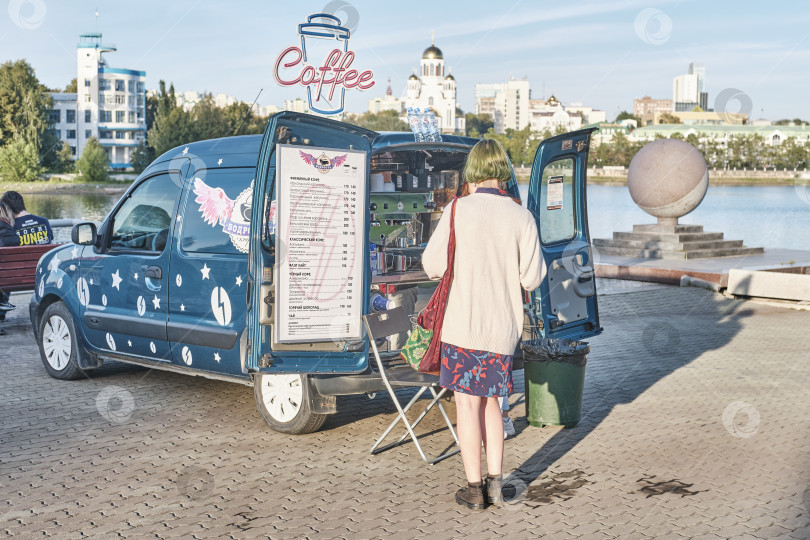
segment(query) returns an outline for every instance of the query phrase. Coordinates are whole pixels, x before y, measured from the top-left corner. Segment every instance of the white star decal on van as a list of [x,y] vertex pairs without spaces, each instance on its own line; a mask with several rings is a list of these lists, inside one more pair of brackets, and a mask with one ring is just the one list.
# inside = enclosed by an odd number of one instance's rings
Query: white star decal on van
[[202,280],[209,279],[210,268],[206,266],[208,265],[204,262],[204,266],[201,270],[202,274]]
[[116,288],[120,293],[120,283],[122,282],[122,278],[120,276],[118,268],[115,273],[111,274],[112,278],[112,287]]
[[215,353],[214,357],[215,361],[219,363],[221,359],[220,355],[217,353]]
[[223,158],[220,158],[217,163],[217,165],[221,165],[223,160],[221,159]]
[[181,312],[184,312],[185,311],[185,307],[182,303],[180,307]]
[[134,273],[134,279],[137,280],[138,280],[138,273]]
[[237,276],[236,278],[236,282],[237,286],[241,286],[242,282],[243,281],[241,276]]
[[59,265],[61,261],[59,260],[58,253],[56,253],[51,260],[48,265],[48,268],[51,273],[58,269]]
[[153,300],[152,301],[154,305],[155,310],[159,309],[160,307],[160,299],[155,295]]
[[188,153],[189,148],[187,145],[182,152],[183,157],[184,156]]
[[75,244],[71,250],[71,257],[75,259],[78,255],[78,246],[75,246]]

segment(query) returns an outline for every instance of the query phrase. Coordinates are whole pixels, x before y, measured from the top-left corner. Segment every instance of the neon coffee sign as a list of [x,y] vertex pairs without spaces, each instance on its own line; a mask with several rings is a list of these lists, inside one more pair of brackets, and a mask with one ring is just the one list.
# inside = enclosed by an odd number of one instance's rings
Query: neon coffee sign
[[[367,90],[374,86],[373,74],[371,70],[360,71],[351,67],[356,54],[348,48],[350,30],[342,26],[339,18],[330,14],[321,13],[308,16],[307,22],[299,25],[298,30],[302,46],[291,46],[282,51],[276,60],[274,67],[274,78],[281,86],[293,86],[298,85],[306,87],[309,109],[314,112],[327,115],[334,115],[343,111],[345,91],[349,89]],[[320,66],[316,66],[315,62],[320,62]]]

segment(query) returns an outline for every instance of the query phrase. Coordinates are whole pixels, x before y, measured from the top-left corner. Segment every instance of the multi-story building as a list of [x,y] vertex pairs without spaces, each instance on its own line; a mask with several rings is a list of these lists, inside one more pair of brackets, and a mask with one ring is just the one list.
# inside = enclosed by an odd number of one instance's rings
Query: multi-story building
[[697,76],[697,88],[698,104],[703,111],[708,111],[708,95],[705,82],[706,71],[705,64],[701,62],[691,62],[689,65],[689,74]]
[[572,103],[564,109],[570,113],[578,113],[582,116],[582,125],[600,124],[606,122],[606,112],[602,110],[594,109],[590,107],[583,106],[582,103]]
[[491,114],[494,122],[494,130],[498,133],[504,133],[507,129],[520,130],[531,124],[531,117],[529,111],[530,90],[529,83],[525,78],[521,79],[510,78],[506,83],[475,84],[475,114]]
[[700,98],[698,88],[698,74],[685,74],[677,76],[673,80],[673,95],[674,111],[678,112],[685,111],[690,111],[699,105]]
[[101,33],[81,34],[77,50],[77,93],[53,93],[54,107],[50,114],[53,127],[60,140],[68,142],[75,156],[80,156],[88,140],[94,136],[106,150],[112,169],[127,169],[131,167],[131,152],[146,135],[145,112],[145,71],[111,68],[102,54],[116,51],[115,45],[103,44]]
[[633,115],[641,119],[645,114],[658,112],[663,113],[671,113],[673,110],[673,103],[671,99],[654,99],[649,96],[645,96],[642,98],[635,98],[633,104]]

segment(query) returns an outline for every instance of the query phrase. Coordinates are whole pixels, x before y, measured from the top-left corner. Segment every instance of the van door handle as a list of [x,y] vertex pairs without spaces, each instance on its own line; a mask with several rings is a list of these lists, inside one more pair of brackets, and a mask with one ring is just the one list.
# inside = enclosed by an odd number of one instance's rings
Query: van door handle
[[162,271],[160,267],[156,266],[150,266],[146,268],[145,277],[155,279],[162,279]]

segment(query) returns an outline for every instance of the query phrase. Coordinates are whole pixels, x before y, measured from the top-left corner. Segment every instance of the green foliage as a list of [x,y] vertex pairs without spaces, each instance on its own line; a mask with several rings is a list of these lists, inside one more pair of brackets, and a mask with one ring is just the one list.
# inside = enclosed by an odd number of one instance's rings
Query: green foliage
[[616,116],[615,122],[618,123],[624,120],[628,119],[635,120],[638,126],[642,126],[642,122],[640,118],[627,111],[622,111]]
[[8,144],[16,137],[21,137],[27,142],[34,145],[36,151],[39,155],[43,146],[43,138],[48,127],[47,118],[48,111],[52,108],[53,102],[45,87],[40,84],[32,67],[24,60],[19,60],[15,62],[8,61],[0,65],[0,145]]
[[799,118],[792,119],[794,120],[786,119],[781,119],[774,122],[773,121],[773,125],[787,126],[792,125],[797,126],[801,126],[810,125],[810,122],[805,121]]
[[139,174],[144,171],[153,160],[154,160],[155,156],[154,150],[142,138],[137,147],[133,149],[131,156],[131,164],[134,170],[134,172]]
[[55,153],[56,159],[56,167],[54,167],[55,172],[65,173],[74,170],[74,161],[72,151],[67,141],[63,142],[60,150]]
[[91,137],[87,142],[80,157],[76,162],[76,170],[81,176],[83,180],[94,182],[103,182],[109,179],[108,171],[109,161],[106,153],[95,137]]
[[531,163],[541,139],[534,136],[528,125],[525,129],[519,130],[507,129],[504,134],[497,134],[492,127],[484,134],[484,138],[493,139],[499,142],[503,147],[507,153],[513,166],[518,167]]
[[146,104],[147,144],[151,150],[148,156],[158,156],[174,147],[201,140],[238,135],[263,133],[266,123],[266,118],[259,117],[254,114],[249,104],[240,102],[221,108],[216,106],[211,94],[207,94],[189,112],[177,106],[173,84],[167,92],[164,80],[160,82],[158,95],[148,99]]
[[40,164],[40,160],[36,146],[34,142],[26,140],[23,136],[15,136],[13,140],[0,148],[0,175],[5,182],[28,182],[37,180],[42,171]]
[[494,120],[490,114],[481,114],[467,113],[465,116],[466,125],[465,126],[466,136],[478,138],[487,133],[490,129],[494,128]]
[[78,93],[77,78],[73,78],[69,84],[65,87],[64,92],[65,93]]
[[375,131],[410,131],[408,124],[400,119],[400,113],[394,110],[387,110],[377,113],[368,112],[356,115],[349,115],[343,120],[347,123]]
[[663,113],[659,118],[659,124],[680,124],[681,120],[676,116],[669,113]]

